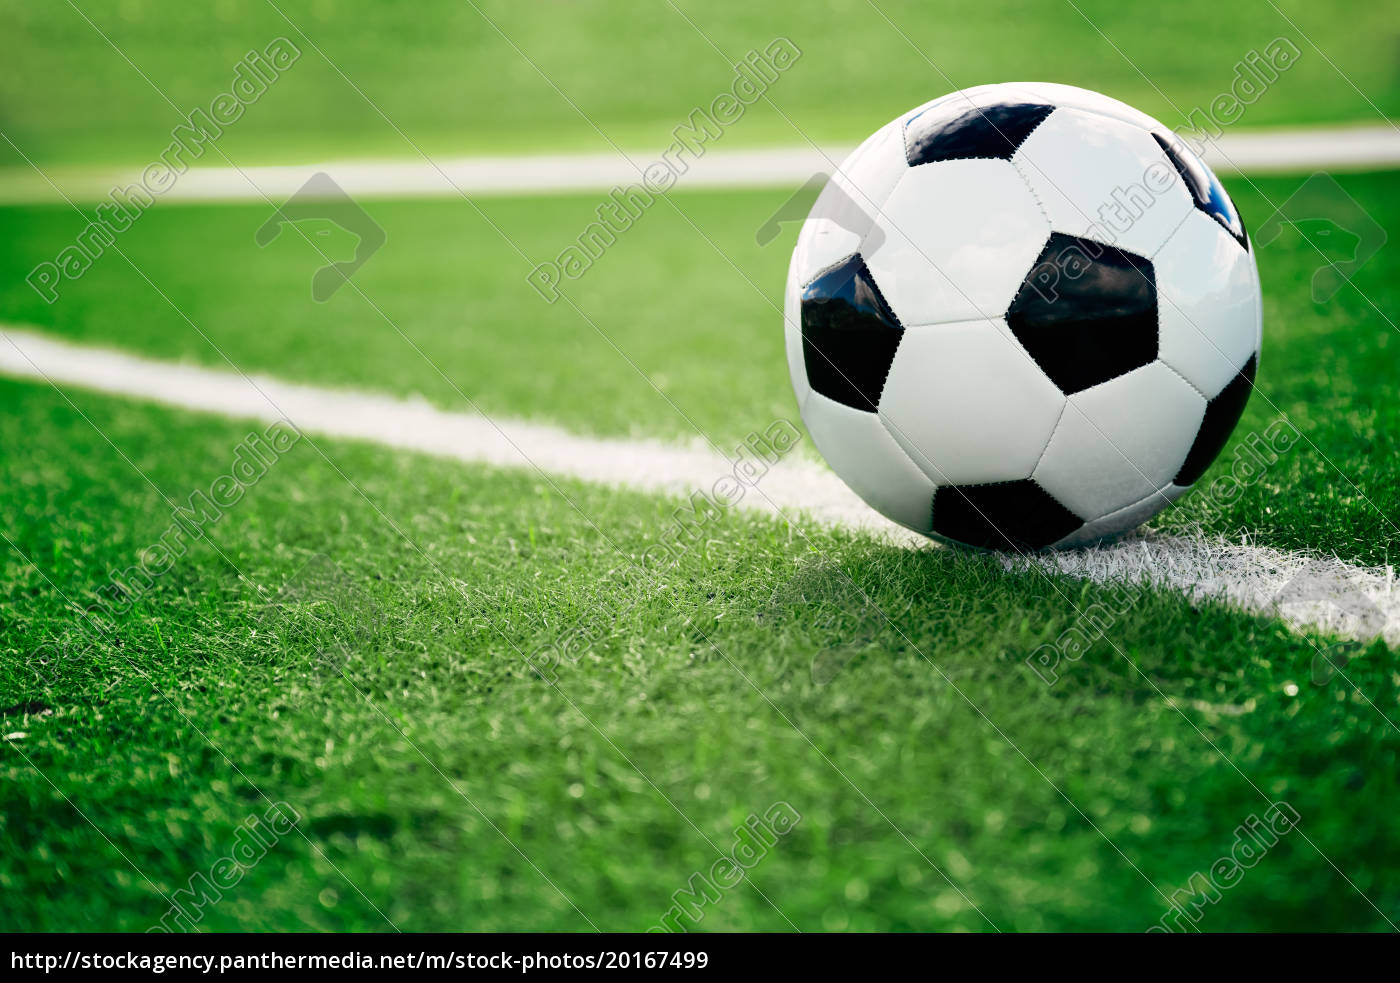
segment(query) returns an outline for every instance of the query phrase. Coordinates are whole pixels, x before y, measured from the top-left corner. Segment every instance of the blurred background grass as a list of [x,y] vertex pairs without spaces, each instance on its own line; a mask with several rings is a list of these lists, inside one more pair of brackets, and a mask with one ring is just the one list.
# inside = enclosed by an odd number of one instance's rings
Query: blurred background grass
[[[223,151],[240,164],[413,153],[375,107],[430,154],[609,148],[588,120],[625,148],[660,149],[689,112],[729,86],[732,62],[779,36],[789,37],[810,67],[787,75],[770,92],[775,106],[753,105],[729,138],[735,145],[802,142],[784,115],[817,141],[855,142],[901,111],[955,88],[1030,77],[1105,91],[1179,128],[1183,115],[1231,88],[1239,60],[1284,35],[1303,52],[1297,64],[1239,120],[1243,126],[1376,121],[1377,111],[1400,116],[1396,9],[1374,0],[1221,2],[1190,0],[1148,6],[1107,0],[834,0],[797,4],[756,4],[745,0],[599,3],[570,0],[428,0],[407,4],[351,0],[219,0],[201,5],[142,0],[0,1],[0,127],[37,163],[143,164],[165,148],[176,114],[143,74],[186,113],[228,88],[236,61],[281,34],[301,48],[303,57],[221,140]],[[1313,44],[1345,64],[1345,82]],[[1,146],[0,161],[17,162],[13,149]]]

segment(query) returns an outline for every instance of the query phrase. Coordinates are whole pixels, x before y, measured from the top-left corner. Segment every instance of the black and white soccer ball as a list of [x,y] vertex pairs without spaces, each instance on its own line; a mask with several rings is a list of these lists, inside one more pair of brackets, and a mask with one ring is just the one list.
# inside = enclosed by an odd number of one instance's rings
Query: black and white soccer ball
[[1017,550],[1086,545],[1131,529],[1157,513],[1195,483],[1228,440],[1251,390],[1262,336],[1257,266],[1241,218],[1217,179],[1196,154],[1156,120],[1104,95],[1055,83],[1007,83],[954,92],[905,114],[877,131],[845,161],[819,197],[801,231],[791,262],[786,290],[787,356],[801,414],[814,443],[837,474],[871,506],[895,521],[926,535],[980,547]]

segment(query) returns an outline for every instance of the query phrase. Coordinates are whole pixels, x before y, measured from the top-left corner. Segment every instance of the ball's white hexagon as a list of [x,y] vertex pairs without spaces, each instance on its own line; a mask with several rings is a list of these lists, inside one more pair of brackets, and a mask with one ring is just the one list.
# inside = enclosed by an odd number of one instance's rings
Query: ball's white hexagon
[[1000,319],[906,328],[884,386],[878,408],[879,418],[917,466],[937,484],[977,484],[1024,479],[1031,474],[1063,410],[1066,398],[1038,367]]
[[1050,227],[1021,178],[1007,161],[980,159],[947,161],[907,168],[876,220],[871,249],[863,253],[870,270],[897,317],[907,326],[970,320],[1002,316],[1047,239]]
[[874,225],[876,216],[908,167],[904,154],[902,126],[894,121],[871,136],[842,163],[822,191],[800,232],[795,250],[795,271],[801,286],[835,263],[862,249],[862,244]]
[[838,476],[869,505],[887,517],[925,535],[931,531],[934,485],[901,449],[874,413],[857,410],[831,400],[817,392],[812,392],[803,407],[802,418],[815,445]]
[[1053,548],[1071,548],[1088,546],[1122,534],[1140,525],[1162,511],[1188,490],[1170,484],[1139,501],[1098,519],[1086,523],[1079,529],[1053,544]]
[[1192,200],[1177,171],[1150,133],[1135,125],[1092,112],[1058,107],[1019,148],[1012,161],[1030,184],[1056,232],[1104,242],[1145,257],[1152,256],[1193,209]]
[[1254,258],[1211,217],[1195,209],[1153,258],[1158,290],[1159,358],[1180,373],[1208,398],[1217,395],[1259,348],[1259,295]]
[[831,179],[866,213],[871,223],[908,167],[904,149],[903,128],[899,121],[891,121],[866,140],[839,166]]
[[1183,463],[1200,427],[1207,400],[1170,367],[1158,361],[1072,396],[1032,477],[1057,500],[1088,522],[1103,517],[1142,500],[1171,482]]
[[1256,357],[1262,350],[1262,290],[1257,265],[1254,259],[1254,253],[1251,240],[1246,237],[1249,247],[1250,262],[1249,267],[1251,275],[1252,287],[1255,303],[1255,349]]

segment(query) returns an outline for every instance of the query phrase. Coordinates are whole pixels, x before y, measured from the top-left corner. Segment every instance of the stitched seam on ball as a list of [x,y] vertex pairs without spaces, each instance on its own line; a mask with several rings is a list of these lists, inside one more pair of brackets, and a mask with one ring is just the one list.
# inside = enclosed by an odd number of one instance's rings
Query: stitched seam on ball
[[905,327],[899,315],[893,308],[877,281],[873,272],[869,268],[862,255],[862,265],[866,267],[866,270],[869,276],[871,286],[879,300],[889,312],[894,319],[897,326],[903,332]]
[[1073,516],[1080,519],[1084,523],[1091,521],[1083,518],[1080,514],[1068,505],[1059,499],[1048,489],[1043,484],[1032,477],[1028,479],[1049,498],[1062,508]]
[[1045,378],[1059,391],[1068,398],[1071,394],[1065,393],[1063,389],[1054,379],[1046,367],[1026,346],[1016,334],[1009,320],[1009,310],[1000,317],[1005,324],[1011,339],[1020,351],[1035,364]]
[[[899,436],[909,439],[900,428],[898,435],[891,429],[891,425],[879,412],[877,407],[876,416],[881,426],[892,438],[895,445],[920,475],[934,485],[935,491],[940,487],[954,487],[950,485],[940,485],[940,479],[931,476],[914,458],[904,446]],[[929,466],[937,470],[936,466],[929,460]],[[932,513],[932,501],[930,501],[930,513]]]
[[880,385],[873,401],[873,409],[878,415],[879,404],[888,381],[888,377],[892,370],[893,363],[903,342],[903,334],[901,330],[901,335],[896,344],[894,352],[891,356],[889,365],[886,369],[880,381]]
[[[804,290],[821,277],[832,271],[837,267],[849,261],[854,257],[859,256],[864,265],[864,257],[857,249],[822,268],[812,275],[806,282],[801,285],[800,290]],[[799,294],[799,306],[801,301],[800,292]]]
[[1072,394],[1067,393],[1063,393],[1063,389],[1055,381],[1043,363],[1023,345],[1020,345],[1020,340],[1016,339],[1022,350],[1026,355],[1038,368],[1047,380],[1048,380],[1067,397]]
[[[942,487],[956,488],[957,490],[1017,484],[1023,481],[1028,481],[1043,493],[1052,501],[1078,520],[1083,524],[1094,520],[1086,520],[1080,514],[1060,500],[1041,483],[1032,477],[1022,479],[1013,479],[991,482],[973,483]],[[1011,538],[1001,531],[987,516],[983,516],[997,533],[1007,539]],[[1027,549],[1019,552],[1037,552],[1039,549]],[[1072,535],[1074,531],[1070,531],[1067,535]]]
[[[892,368],[894,359],[903,341],[904,325],[885,296],[863,256],[860,252],[856,251],[831,264],[816,274],[808,282],[807,286],[832,270],[858,256],[869,275],[870,283],[878,298],[894,320],[900,336],[888,365],[880,380],[880,386],[873,396],[871,412],[878,412],[879,403]],[[846,383],[855,386],[852,381],[835,361],[822,350],[813,345],[814,350],[837,372]],[[799,332],[801,327],[799,320]]]
[[[873,197],[852,183],[851,188],[871,205],[866,215],[871,221],[871,227],[862,235],[858,244],[858,249],[864,262],[866,256],[865,247],[871,236],[885,216],[883,209],[893,195],[894,191],[902,179],[902,173],[900,178],[891,186],[880,201],[876,202]],[[853,196],[848,193],[848,197],[860,207],[861,203],[855,200]],[[891,228],[895,231],[900,231],[890,222]],[[906,170],[909,169],[906,162]]]
[[[957,160],[996,160],[1003,159],[1011,162],[1018,151],[1030,138],[1032,134],[1050,118],[1059,106],[1049,101],[1041,103],[1032,103],[1046,106],[1051,110],[1032,127],[1012,150],[1011,155],[1004,157],[1000,155],[962,155],[954,157],[943,157],[933,161],[925,161],[917,165],[909,163],[908,128],[912,118],[903,124],[903,139],[905,150],[905,160],[910,168],[926,164],[946,162]],[[1010,144],[1010,140],[1006,136],[986,115],[986,107],[981,107],[973,103],[972,107],[986,120],[1003,140]]]
[[1057,104],[1047,102],[1043,104],[1049,106],[1050,111],[1029,130],[1013,150],[1013,155],[1020,150],[1031,137],[1045,122],[1051,118],[1059,107]]
[[[1042,214],[1050,225],[1052,236],[1055,232],[1054,221],[1049,214],[1046,208],[1029,177],[1013,157],[1011,161],[1013,167],[1021,178],[1023,182],[1027,187],[1033,199],[1036,203]],[[1194,206],[1188,209],[1182,219],[1171,231],[1160,245],[1150,255],[1142,257],[1151,262],[1169,244],[1179,230],[1195,210]],[[1087,235],[1080,235],[1074,234],[1074,237],[1101,244],[1120,251],[1125,252],[1133,253],[1133,255],[1143,255],[1140,253],[1135,253],[1131,250],[1126,249],[1121,243],[1113,242],[1104,242],[1100,239],[1091,237]],[[1158,305],[1158,320],[1160,326],[1160,309],[1161,303],[1159,298]],[[1113,119],[1104,114],[1096,114],[1108,119]],[[1071,235],[1071,233],[1061,233],[1067,235]],[[1045,366],[1041,366],[1043,372]],[[1121,376],[1127,372],[1118,374]],[[1050,182],[1053,188],[1053,182]],[[1102,380],[1106,382],[1111,380]],[[1050,117],[1047,115],[1046,120]],[[1160,290],[1158,294],[1160,298]]]
[[1024,479],[1007,479],[997,481],[968,483],[964,483],[948,487],[954,487],[962,489],[969,488],[994,487],[995,486],[1012,484]]
[[886,369],[881,378],[879,388],[873,401],[874,409],[877,414],[880,400],[892,369],[894,361],[902,344],[905,333],[905,328],[899,316],[883,293],[873,273],[866,265],[866,269],[869,274],[870,284],[880,301],[892,316],[899,331],[899,337]]
[[997,315],[987,316],[965,317],[961,316],[945,320],[922,322],[914,324],[905,324],[901,321],[901,326],[907,331],[949,327],[961,325],[981,325],[987,322],[1001,322],[1005,326],[1005,313]]
[[1161,361],[1160,353],[1153,361],[1138,365],[1109,377],[1103,379],[1089,386],[1086,386],[1068,395],[1075,395],[1095,389],[1110,382],[1114,381],[1132,373],[1151,366],[1155,362]]
[[1057,417],[1044,446],[1038,456],[1031,469],[1029,477],[1033,477],[1035,470],[1038,468],[1050,445],[1061,421],[1069,405],[1069,399],[1066,398]]
[[880,302],[893,318],[899,330],[900,335],[885,371],[881,378],[879,388],[873,401],[875,410],[878,414],[878,406],[899,349],[902,345],[905,329],[900,317],[886,298],[875,277],[862,256],[862,265],[866,266],[871,286]]
[[[1181,228],[1191,217],[1195,212],[1199,211],[1193,201],[1183,217],[1151,255],[1146,258],[1150,261],[1155,263],[1157,257],[1172,241]],[[1228,234],[1228,230],[1223,230]]]
[[[1159,355],[1157,361],[1166,367],[1175,375],[1180,378],[1209,404],[1211,398],[1173,366],[1167,362]],[[1235,375],[1237,376],[1242,369],[1237,369]]]
[[1050,234],[1054,234],[1054,223],[1045,206],[1029,178],[1024,172],[1014,157],[1009,161],[1027,189],[1050,228]]
[[941,163],[947,163],[957,161],[988,160],[1004,160],[1009,161],[1009,158],[999,155],[962,155],[946,157],[941,157],[936,160],[923,162],[917,165],[910,165],[910,168]]

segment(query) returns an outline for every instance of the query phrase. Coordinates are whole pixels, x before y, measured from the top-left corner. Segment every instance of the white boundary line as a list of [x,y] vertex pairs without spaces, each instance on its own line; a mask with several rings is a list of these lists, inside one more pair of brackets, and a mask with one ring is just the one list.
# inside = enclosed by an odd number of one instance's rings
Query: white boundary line
[[[634,164],[615,153],[444,158],[431,164],[418,158],[395,160],[346,160],[282,166],[190,168],[159,199],[163,202],[286,200],[316,172],[327,172],[345,192],[357,198],[442,197],[606,191],[638,182]],[[1282,172],[1400,168],[1400,131],[1389,124],[1224,132],[1217,140],[1203,139],[1206,161],[1219,171]],[[807,146],[765,149],[711,149],[693,163],[676,185],[682,188],[795,188],[815,173],[830,171],[830,160],[843,160],[853,147],[843,145],[818,148]],[[75,201],[96,201],[139,180],[141,173],[99,169],[54,167],[45,173]],[[60,200],[57,192],[26,169],[0,172],[0,204]]]
[[[0,374],[67,385],[223,416],[270,421],[286,419],[303,431],[506,468],[530,467],[521,452],[542,470],[557,475],[646,492],[683,496],[712,488],[718,479],[733,472],[733,464],[699,441],[687,446],[660,442],[586,437],[542,424],[443,410],[420,400],[322,388],[149,359],[108,349],[81,346],[21,328],[4,327],[0,355]],[[1099,582],[1146,582],[1199,598],[1215,598],[1252,613],[1278,616],[1298,628],[1317,628],[1342,637],[1400,639],[1400,597],[1393,567],[1370,568],[1305,554],[1211,540],[1161,536],[1148,532],[1104,547],[1004,559],[1009,568],[1032,561],[1054,571]],[[739,507],[772,514],[788,509],[825,524],[871,532],[912,548],[924,548],[929,542],[879,517],[824,466],[791,454],[760,478],[765,495],[745,495]]]

